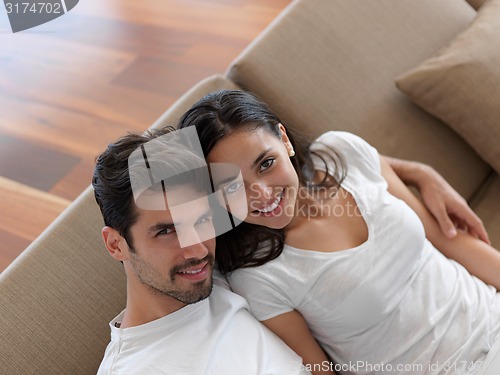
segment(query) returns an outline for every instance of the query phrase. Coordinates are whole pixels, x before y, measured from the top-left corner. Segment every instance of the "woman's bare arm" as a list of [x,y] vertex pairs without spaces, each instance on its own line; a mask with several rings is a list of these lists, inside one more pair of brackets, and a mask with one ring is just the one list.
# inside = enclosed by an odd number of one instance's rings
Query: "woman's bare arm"
[[312,335],[307,324],[301,314],[297,311],[292,311],[261,322],[282,339],[289,347],[302,357],[304,365],[309,365],[313,375],[320,374],[335,374],[334,370],[330,370],[330,362],[327,356],[318,343]]
[[492,285],[500,291],[500,253],[495,249],[486,243],[472,236],[468,232],[459,231],[455,237],[451,238],[446,237],[441,230],[436,220],[425,207],[412,193],[383,158],[381,158],[382,173],[388,184],[388,191],[395,196],[405,201],[417,214],[423,223],[427,237],[433,244],[438,249],[446,256],[462,264],[471,274],[476,276],[481,279],[486,283]]

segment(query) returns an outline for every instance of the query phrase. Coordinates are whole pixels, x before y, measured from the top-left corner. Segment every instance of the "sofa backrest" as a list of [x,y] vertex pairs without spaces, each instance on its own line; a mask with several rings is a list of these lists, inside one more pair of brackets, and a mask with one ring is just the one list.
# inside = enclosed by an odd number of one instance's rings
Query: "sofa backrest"
[[297,0],[248,48],[235,61],[228,72],[229,77],[243,88],[252,91],[273,108],[287,126],[302,130],[314,137],[327,130],[346,130],[358,134],[378,148],[380,153],[403,158],[423,161],[434,166],[468,199],[484,180],[490,169],[465,142],[446,126],[411,103],[395,86],[394,81],[396,77],[424,61],[466,27],[476,14],[475,10],[463,0]]

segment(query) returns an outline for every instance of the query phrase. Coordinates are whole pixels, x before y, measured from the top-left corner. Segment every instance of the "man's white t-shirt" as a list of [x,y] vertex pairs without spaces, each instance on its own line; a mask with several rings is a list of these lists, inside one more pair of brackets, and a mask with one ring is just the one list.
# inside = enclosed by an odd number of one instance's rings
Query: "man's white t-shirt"
[[[500,295],[493,287],[470,275],[463,266],[445,257],[426,239],[423,225],[412,209],[387,191],[387,184],[381,173],[378,151],[360,138],[347,132],[327,132],[311,148],[329,153],[333,147],[346,162],[347,175],[341,186],[354,197],[368,228],[368,240],[355,248],[334,252],[321,252],[294,248],[286,245],[281,255],[262,266],[235,270],[228,279],[233,290],[247,298],[252,313],[260,320],[266,320],[296,309],[302,314],[319,343],[345,374],[451,374],[474,373],[500,333]],[[318,168],[324,167],[316,160]]]
[[209,298],[197,303],[189,305],[164,317],[143,325],[122,329],[115,327],[115,323],[122,321],[123,312],[110,323],[111,331],[111,338],[97,375],[162,375],[166,374],[185,375],[201,375],[206,374],[237,375],[274,375],[309,374],[302,365],[301,359],[275,335],[250,315],[245,299],[231,292],[223,280],[214,278],[214,288]]

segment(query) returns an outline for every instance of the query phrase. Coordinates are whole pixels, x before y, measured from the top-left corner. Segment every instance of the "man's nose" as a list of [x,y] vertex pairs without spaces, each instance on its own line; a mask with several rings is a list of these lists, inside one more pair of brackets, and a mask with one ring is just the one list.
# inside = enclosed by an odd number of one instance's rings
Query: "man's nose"
[[184,259],[202,259],[207,256],[208,252],[208,249],[203,242],[195,244],[186,247],[182,249]]

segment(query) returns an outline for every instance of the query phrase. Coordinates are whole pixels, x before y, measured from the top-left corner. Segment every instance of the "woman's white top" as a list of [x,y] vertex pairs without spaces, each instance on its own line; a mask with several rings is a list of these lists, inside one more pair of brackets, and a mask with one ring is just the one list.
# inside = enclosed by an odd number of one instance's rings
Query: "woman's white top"
[[[347,175],[342,185],[354,197],[368,228],[368,240],[355,248],[332,252],[319,252],[286,246],[279,257],[260,267],[239,269],[228,278],[232,289],[247,299],[252,313],[260,320],[266,320],[296,309],[304,316],[313,334],[342,373],[375,374],[379,373],[444,374],[474,373],[500,332],[500,295],[495,288],[470,275],[463,266],[447,258],[426,239],[423,226],[418,217],[408,205],[388,192],[386,180],[382,177],[378,152],[361,138],[346,132],[331,131],[318,138],[311,149],[328,151],[331,146],[344,158],[347,166]],[[319,162],[317,168],[324,169]]]

